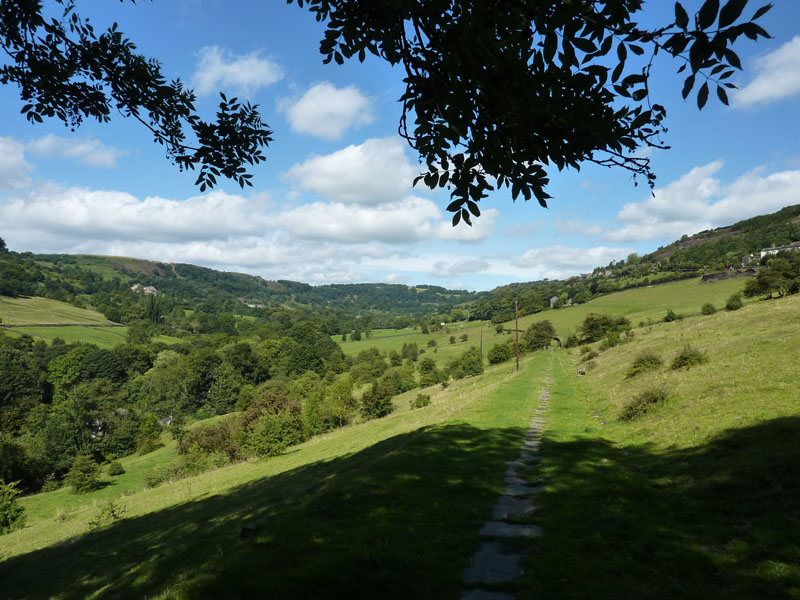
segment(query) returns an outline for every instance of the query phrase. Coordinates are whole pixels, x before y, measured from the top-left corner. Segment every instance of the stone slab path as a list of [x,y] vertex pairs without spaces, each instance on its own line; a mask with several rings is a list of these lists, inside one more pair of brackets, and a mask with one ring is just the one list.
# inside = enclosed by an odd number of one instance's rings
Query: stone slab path
[[545,428],[552,382],[549,371],[545,379],[545,386],[540,395],[538,407],[526,433],[520,453],[516,460],[506,462],[505,480],[506,488],[493,507],[492,519],[483,525],[479,533],[483,540],[463,573],[464,588],[460,596],[460,600],[514,600],[513,594],[487,589],[491,586],[517,580],[525,575],[524,563],[525,551],[508,542],[515,538],[528,538],[542,534],[541,526],[521,522],[534,508],[533,496],[544,488],[539,479],[532,480],[520,475],[520,470],[536,467],[542,458],[539,453],[542,435]]

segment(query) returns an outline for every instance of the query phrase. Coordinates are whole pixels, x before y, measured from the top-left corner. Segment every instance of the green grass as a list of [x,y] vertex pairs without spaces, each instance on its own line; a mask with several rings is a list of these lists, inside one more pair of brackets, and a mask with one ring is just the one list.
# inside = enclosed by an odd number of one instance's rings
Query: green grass
[[[404,343],[416,343],[418,348],[426,352],[420,356],[433,358],[439,367],[443,366],[452,358],[459,355],[472,346],[480,346],[481,330],[483,328],[483,350],[485,356],[494,344],[508,339],[507,334],[497,334],[493,326],[487,322],[475,322],[452,324],[446,328],[436,332],[425,334],[412,330],[393,330],[408,332],[402,334],[373,337],[354,342],[341,342],[341,336],[332,336],[340,345],[345,355],[356,356],[360,351],[374,347],[386,353],[393,350],[400,353]],[[437,342],[436,350],[427,346],[429,339]],[[462,342],[460,338],[465,332],[468,336],[468,341]],[[450,336],[455,336],[456,341],[453,345],[449,343]]]
[[[700,283],[701,279],[697,278],[647,287],[631,289],[602,296],[582,305],[547,311],[520,318],[520,329],[526,329],[532,322],[548,319],[552,322],[558,335],[565,337],[575,332],[589,312],[626,316],[636,328],[641,321],[647,322],[649,318],[656,322],[662,320],[668,309],[672,309],[678,314],[699,314],[704,303],[710,302],[720,309],[724,307],[725,302],[730,295],[743,289],[745,280],[741,279],[726,280],[713,283]],[[513,320],[505,325],[513,329]]]
[[3,325],[73,324],[111,324],[102,314],[95,311],[77,308],[66,303],[39,297],[17,298],[12,298],[0,296],[0,317]]
[[[800,297],[751,304],[740,311],[658,325],[637,335],[634,342],[611,349],[596,359],[598,366],[584,377],[575,376],[578,354],[559,353],[555,368],[551,416],[543,450],[546,457],[541,474],[549,484],[537,507],[545,534],[531,545],[529,572],[518,598],[741,599],[800,598],[800,547],[796,536],[800,523],[800,472],[795,461],[800,453],[800,399],[797,392],[797,348],[800,343]],[[669,402],[627,423],[618,419],[625,404],[642,389],[661,384],[672,390]],[[687,370],[671,371],[668,360],[688,342],[708,352],[710,362]],[[627,379],[625,373],[637,354],[646,348],[666,357],[664,368]]]
[[77,342],[94,344],[102,348],[109,348],[125,342],[127,338],[127,327],[108,327],[98,328],[79,326],[60,326],[58,327],[14,327],[15,332],[26,334],[38,339],[42,339],[49,342],[56,338],[60,338],[69,344]]
[[[27,527],[4,536],[0,578],[17,597],[95,598],[102,597],[198,598],[203,597],[389,597],[452,598],[458,594],[461,572],[478,543],[478,530],[503,487],[504,462],[517,454],[527,422],[534,411],[549,354],[541,353],[525,360],[523,372],[513,377],[508,366],[489,369],[483,376],[455,382],[446,389],[432,388],[432,406],[411,411],[407,403],[417,390],[396,398],[397,411],[388,417],[318,436],[278,458],[237,464],[148,490],[136,490],[135,482],[120,502],[126,509],[124,520],[102,530],[88,531],[87,525],[101,507],[94,502],[114,495],[110,486],[81,498],[66,519],[52,516],[59,492],[24,499],[31,516]],[[253,539],[239,540],[242,525],[268,515],[264,529]],[[138,479],[130,462],[154,460],[145,456],[122,459],[132,483]]]

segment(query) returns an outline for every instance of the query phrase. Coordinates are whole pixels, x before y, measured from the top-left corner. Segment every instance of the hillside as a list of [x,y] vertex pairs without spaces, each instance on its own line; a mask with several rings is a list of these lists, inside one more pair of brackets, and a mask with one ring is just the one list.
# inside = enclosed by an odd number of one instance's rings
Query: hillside
[[[795,356],[800,340],[800,296],[748,303],[741,310],[635,327],[631,340],[599,353],[584,377],[575,374],[586,363],[584,350],[553,350],[525,356],[520,375],[513,377],[507,361],[481,375],[430,389],[432,405],[414,411],[408,406],[416,390],[395,397],[392,415],[318,435],[279,457],[241,462],[146,489],[145,475],[176,458],[174,441],[149,454],[121,459],[127,473],[85,496],[72,496],[65,489],[24,498],[28,526],[4,536],[0,577],[21,597],[112,597],[122,595],[185,598],[268,593],[282,598],[309,595],[455,598],[463,570],[479,541],[478,530],[502,488],[503,462],[514,456],[552,360],[553,397],[543,447],[544,462],[529,475],[546,483],[533,512],[524,518],[542,525],[543,535],[514,543],[529,550],[524,579],[498,587],[522,597],[625,598],[788,598],[800,592],[800,562],[795,542],[800,484],[794,458],[800,450],[800,413]],[[669,285],[688,307],[698,305],[731,281],[708,285],[681,282]],[[602,298],[609,313],[632,316],[650,301],[631,290]],[[705,363],[673,371],[670,364],[687,344],[703,352]],[[652,388],[667,390],[663,398],[627,419],[626,408]],[[631,377],[628,372],[638,356],[646,352],[661,358],[661,365]],[[111,498],[123,511],[119,520],[89,530]],[[269,517],[255,538],[239,540],[241,526],[264,516]],[[424,333],[377,338],[399,345]],[[38,576],[43,563],[49,564],[49,578]]]

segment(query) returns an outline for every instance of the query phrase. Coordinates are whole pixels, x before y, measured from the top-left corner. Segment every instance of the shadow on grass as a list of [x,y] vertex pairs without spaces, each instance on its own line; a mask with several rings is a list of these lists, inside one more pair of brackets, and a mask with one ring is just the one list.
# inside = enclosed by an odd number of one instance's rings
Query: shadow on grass
[[[211,598],[346,598],[363,597],[420,598],[457,597],[462,570],[477,546],[477,533],[503,486],[503,461],[516,456],[524,432],[519,429],[479,429],[463,423],[425,428],[385,440],[355,454],[315,463],[269,478],[256,480],[218,495],[193,500],[153,513],[123,520],[106,529],[90,532],[63,543],[0,562],[0,581],[8,598],[144,598],[164,593],[166,597]],[[269,514],[265,527],[254,538],[240,540],[241,526]]]
[[706,445],[686,450],[658,451],[648,447],[623,447],[598,439],[546,443],[545,452],[549,459],[543,471],[553,485],[538,498],[546,533],[532,545],[529,577],[522,598],[645,599],[770,599],[800,598],[800,417],[774,419],[755,426],[727,431]]

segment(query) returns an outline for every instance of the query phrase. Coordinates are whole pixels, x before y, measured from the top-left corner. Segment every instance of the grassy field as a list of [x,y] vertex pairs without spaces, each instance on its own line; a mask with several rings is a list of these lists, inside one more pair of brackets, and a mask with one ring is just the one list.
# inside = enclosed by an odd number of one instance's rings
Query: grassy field
[[0,317],[3,325],[71,324],[111,324],[101,313],[91,310],[77,308],[69,304],[40,297],[18,298],[12,298],[0,296]]
[[[703,284],[699,278],[647,287],[631,289],[602,296],[582,305],[547,311],[520,318],[520,329],[526,329],[532,322],[548,319],[552,322],[558,334],[565,337],[575,332],[589,312],[604,313],[628,317],[635,328],[641,322],[661,320],[670,308],[679,314],[699,314],[703,304],[711,301],[718,309],[723,307],[729,296],[743,289],[746,279],[735,279]],[[513,320],[505,326],[513,329]]]
[[94,344],[102,348],[110,348],[126,341],[127,327],[109,327],[97,328],[81,326],[62,326],[58,327],[15,327],[14,331],[32,336],[36,339],[42,339],[49,342],[58,337],[68,343],[80,342]]
[[[520,598],[725,599],[773,599],[800,598],[800,546],[796,540],[800,524],[800,394],[798,390],[797,348],[800,344],[800,298],[754,303],[739,311],[659,325],[638,333],[634,341],[602,353],[585,378],[576,376],[575,356],[560,352],[556,361],[550,425],[544,444],[545,461],[541,474],[550,484],[540,498],[539,511],[545,534],[532,545],[528,577],[521,587]],[[639,393],[654,386],[669,389],[668,399],[632,422],[619,419],[624,407]],[[707,352],[707,364],[674,372],[669,364],[685,342]],[[628,378],[627,373],[636,355],[646,350],[663,357],[664,367]]]
[[[141,489],[141,473],[162,463],[172,451],[169,446],[144,457],[131,457],[121,461],[129,473],[103,489],[76,499],[69,509],[59,508],[68,493],[59,491],[23,499],[31,517],[27,527],[4,536],[0,577],[14,598],[50,597],[63,598],[142,597],[179,598],[220,597],[390,597],[451,598],[457,596],[462,570],[478,544],[478,530],[503,487],[504,462],[517,454],[527,422],[535,409],[549,355],[543,352],[526,360],[521,374],[513,376],[508,365],[487,370],[484,375],[432,390],[432,406],[411,411],[407,404],[414,391],[395,399],[398,411],[387,417],[319,436],[277,458],[237,464],[152,489]],[[111,496],[125,507],[125,519],[103,529],[88,531],[88,523]],[[238,533],[243,525],[264,515],[269,517],[265,528],[253,539],[241,540]],[[43,565],[47,565],[47,578],[41,577]]]

